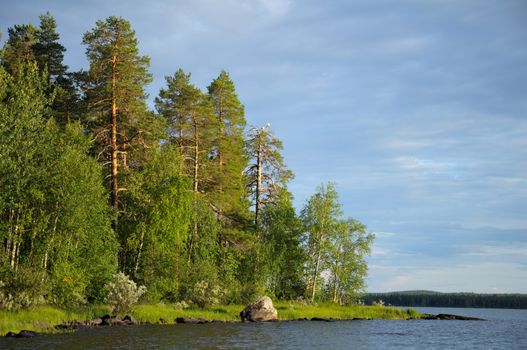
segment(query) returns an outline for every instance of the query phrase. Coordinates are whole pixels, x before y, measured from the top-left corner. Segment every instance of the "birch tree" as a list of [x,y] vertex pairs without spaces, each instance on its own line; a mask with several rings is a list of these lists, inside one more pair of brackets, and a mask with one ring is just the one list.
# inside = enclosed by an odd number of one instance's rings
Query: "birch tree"
[[319,186],[315,194],[311,196],[301,212],[301,217],[303,224],[305,235],[305,243],[307,258],[305,277],[307,287],[306,291],[309,299],[314,302],[320,281],[320,274],[326,266],[325,259],[330,248],[331,240],[335,237],[338,227],[338,221],[341,215],[341,209],[337,193],[333,184],[328,182],[328,184]]
[[340,220],[337,224],[336,233],[330,241],[327,259],[328,259],[328,268],[330,272],[329,285],[331,292],[332,302],[342,304],[356,299],[360,292],[363,292],[365,287],[365,278],[367,271],[367,264],[364,257],[371,252],[371,245],[375,237],[372,233],[368,233],[365,225],[354,219],[350,218],[346,220]]

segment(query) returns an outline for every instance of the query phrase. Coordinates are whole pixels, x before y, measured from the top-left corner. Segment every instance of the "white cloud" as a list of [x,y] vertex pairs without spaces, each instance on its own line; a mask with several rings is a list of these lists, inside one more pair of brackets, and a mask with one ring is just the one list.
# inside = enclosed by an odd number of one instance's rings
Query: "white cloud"
[[393,160],[400,168],[410,170],[414,170],[421,171],[425,173],[441,173],[445,172],[453,167],[453,164],[451,163],[440,162],[429,159],[420,159],[415,157],[409,156],[401,156],[393,159]]

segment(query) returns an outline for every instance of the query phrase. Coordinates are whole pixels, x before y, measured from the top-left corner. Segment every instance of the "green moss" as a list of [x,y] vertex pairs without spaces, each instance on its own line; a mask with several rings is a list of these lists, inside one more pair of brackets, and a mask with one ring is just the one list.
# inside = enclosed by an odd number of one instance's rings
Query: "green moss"
[[[0,310],[0,336],[10,331],[17,332],[23,329],[47,333],[58,332],[52,327],[58,324],[75,320],[83,321],[99,317],[110,312],[110,306],[94,306],[67,310],[49,306],[43,306],[32,309],[12,312]],[[413,309],[405,310],[392,307],[376,306],[341,306],[333,304],[325,304],[314,306],[279,301],[275,303],[280,320],[288,320],[317,317],[341,319],[361,318],[366,319],[398,319],[419,318],[420,314]],[[171,304],[145,304],[136,306],[129,314],[142,323],[160,323],[160,319],[164,319],[169,324],[174,324],[176,317],[201,318],[209,320],[238,321],[240,311],[245,307],[241,305],[225,305],[204,309],[193,308],[182,310],[176,310]]]

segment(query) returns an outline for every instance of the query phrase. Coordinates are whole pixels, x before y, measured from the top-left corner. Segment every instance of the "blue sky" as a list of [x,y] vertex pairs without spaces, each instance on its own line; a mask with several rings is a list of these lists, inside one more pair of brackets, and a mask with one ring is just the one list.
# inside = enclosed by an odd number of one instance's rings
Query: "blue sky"
[[93,28],[95,21],[115,14],[130,20],[140,42],[141,53],[150,56],[154,81],[148,88],[151,101],[164,84],[164,76],[171,75],[180,67],[192,73],[192,81],[203,90],[223,68],[230,72],[244,106],[249,124],[261,126],[268,122],[283,142],[286,162],[297,176],[290,186],[299,209],[320,183],[335,181],[346,214],[364,222],[377,236],[370,262],[369,291],[420,289],[485,292],[527,292],[527,2],[520,0],[459,0],[351,1],[276,0],[70,1],[3,1],[0,9],[0,28],[5,37],[8,27],[21,23],[38,23],[38,15],[49,10],[56,17],[62,42],[68,50],[65,61],[73,69],[88,67],[81,42],[83,33]]

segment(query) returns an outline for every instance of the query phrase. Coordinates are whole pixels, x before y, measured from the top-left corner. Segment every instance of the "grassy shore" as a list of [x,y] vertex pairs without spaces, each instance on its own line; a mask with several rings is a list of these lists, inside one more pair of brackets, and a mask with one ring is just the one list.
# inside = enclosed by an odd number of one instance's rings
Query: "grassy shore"
[[[23,329],[46,333],[57,332],[53,327],[58,324],[76,320],[83,321],[92,319],[110,313],[110,306],[94,306],[67,310],[49,306],[42,306],[31,310],[23,310],[15,312],[0,311],[0,335],[4,335],[8,332],[18,332]],[[279,320],[291,320],[301,318],[309,318],[316,317],[342,319],[362,318],[367,319],[399,319],[418,318],[419,314],[413,310],[407,311],[392,307],[372,306],[341,306],[330,304],[314,306],[308,306],[285,302],[276,302],[275,306],[278,311]],[[234,305],[218,306],[205,309],[194,309],[176,310],[171,304],[146,304],[137,305],[128,313],[141,323],[160,323],[161,318],[172,325],[177,317],[202,318],[207,320],[238,321],[240,311],[245,307],[241,305]]]

